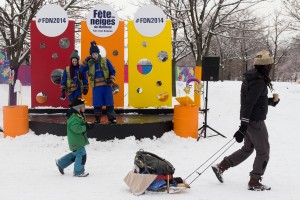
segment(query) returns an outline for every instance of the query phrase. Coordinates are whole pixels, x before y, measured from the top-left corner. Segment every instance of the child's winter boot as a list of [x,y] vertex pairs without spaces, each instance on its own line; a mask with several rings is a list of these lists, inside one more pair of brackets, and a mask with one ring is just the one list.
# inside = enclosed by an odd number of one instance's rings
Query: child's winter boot
[[76,175],[73,176],[77,177],[86,177],[90,174],[84,171],[83,173]]

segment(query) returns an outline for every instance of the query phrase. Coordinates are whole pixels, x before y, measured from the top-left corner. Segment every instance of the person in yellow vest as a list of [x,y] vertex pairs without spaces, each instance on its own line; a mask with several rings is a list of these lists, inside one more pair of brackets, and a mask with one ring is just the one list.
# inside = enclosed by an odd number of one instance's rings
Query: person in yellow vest
[[114,106],[113,92],[112,88],[115,84],[115,78],[116,72],[111,62],[105,57],[101,57],[99,49],[95,41],[91,41],[90,54],[83,62],[81,66],[83,68],[84,74],[88,74],[90,82],[91,87],[93,88],[92,92],[92,99],[94,110],[95,119],[95,123],[100,123],[101,119],[102,109],[103,106],[106,106],[106,110],[107,116],[109,122],[115,124],[116,120]]
[[80,59],[79,55],[77,50],[74,50],[71,55],[70,58],[71,61],[70,66],[67,66],[63,73],[63,74],[61,82],[61,95],[60,99],[65,101],[66,97],[66,92],[68,95],[68,99],[71,103],[75,98],[81,98],[82,96],[82,92],[85,96],[88,92],[88,81],[86,77],[86,74],[80,71],[79,59]]

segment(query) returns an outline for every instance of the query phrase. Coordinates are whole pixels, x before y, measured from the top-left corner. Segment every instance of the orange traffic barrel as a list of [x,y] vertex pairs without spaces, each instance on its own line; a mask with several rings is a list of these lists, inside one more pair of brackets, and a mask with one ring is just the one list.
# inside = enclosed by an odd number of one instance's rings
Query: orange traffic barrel
[[199,108],[200,107],[196,106],[175,105],[174,110],[174,131],[178,136],[185,137],[189,137],[198,138],[198,118]]
[[16,106],[3,106],[3,125],[4,137],[8,136],[13,137],[14,137],[25,134],[29,132],[28,110],[28,106],[23,105],[20,105]]

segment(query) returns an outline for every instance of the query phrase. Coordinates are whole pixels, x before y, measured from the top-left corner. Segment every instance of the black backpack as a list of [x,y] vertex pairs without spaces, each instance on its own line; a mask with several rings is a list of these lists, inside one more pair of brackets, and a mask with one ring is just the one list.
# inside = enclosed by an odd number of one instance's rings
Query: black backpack
[[166,175],[173,175],[175,171],[175,169],[171,163],[164,159],[152,153],[144,151],[145,150],[140,150],[136,152],[136,155],[134,160],[134,164],[136,165],[142,170],[149,173],[149,174]]

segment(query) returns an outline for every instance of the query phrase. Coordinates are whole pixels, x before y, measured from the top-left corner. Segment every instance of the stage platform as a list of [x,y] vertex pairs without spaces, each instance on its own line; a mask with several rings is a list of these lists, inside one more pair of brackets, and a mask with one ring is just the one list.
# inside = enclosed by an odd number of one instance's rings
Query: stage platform
[[[137,139],[146,138],[161,137],[164,133],[173,130],[173,109],[116,109],[117,124],[109,124],[104,110],[101,120],[101,124],[96,124],[94,128],[88,131],[88,138],[95,138],[98,140],[111,140],[116,138],[121,139],[131,136],[133,136]],[[66,123],[67,119],[65,115],[67,109],[29,109],[29,128],[38,135],[47,133],[59,136],[67,136]],[[94,122],[93,109],[86,109],[86,118],[88,122]]]

